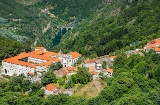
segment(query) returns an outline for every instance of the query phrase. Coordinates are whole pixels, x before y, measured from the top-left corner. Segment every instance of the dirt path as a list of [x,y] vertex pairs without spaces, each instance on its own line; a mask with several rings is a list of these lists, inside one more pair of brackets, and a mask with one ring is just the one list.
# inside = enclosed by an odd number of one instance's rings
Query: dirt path
[[50,27],[50,23],[51,25],[50,21],[47,25],[47,27],[45,27],[42,31],[42,33],[45,33]]
[[98,80],[94,80],[93,83],[95,86],[98,92],[101,92],[102,89],[103,91],[104,85]]

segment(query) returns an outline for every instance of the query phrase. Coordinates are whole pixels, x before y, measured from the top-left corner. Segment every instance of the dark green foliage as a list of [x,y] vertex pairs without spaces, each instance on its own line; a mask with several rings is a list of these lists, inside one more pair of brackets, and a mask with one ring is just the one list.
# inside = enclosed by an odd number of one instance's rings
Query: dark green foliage
[[93,14],[93,13],[97,11],[96,10],[101,8],[105,6],[106,2],[102,0],[91,0],[93,1],[85,0],[65,0],[61,1],[57,0],[43,0],[43,3],[46,4],[50,4],[55,7],[51,12],[56,15],[60,18],[67,21],[72,21],[76,20],[79,21],[88,17]]
[[[154,57],[155,52],[151,54],[146,54],[146,56],[134,55],[133,55],[128,58],[125,57],[125,54],[121,54],[116,58],[116,62],[114,65],[114,78],[108,79],[107,80],[108,86],[101,92],[100,96],[104,98],[111,104],[122,104],[120,105],[129,104],[133,104],[146,105],[150,104],[153,105],[157,104],[157,101],[159,101],[155,99],[159,93],[160,92],[154,90],[160,89],[160,85],[159,81],[160,80],[155,77],[160,76],[158,72],[156,76],[156,74],[153,74],[157,72],[156,67],[158,70],[159,66],[156,63],[156,62],[152,60]],[[151,97],[153,96],[148,94],[154,94],[150,91],[154,91],[156,95],[156,97]],[[147,73],[151,73],[152,70],[152,76],[149,76],[150,74]],[[151,67],[147,64],[152,64]],[[154,70],[151,69],[155,68],[154,69]]]
[[77,74],[76,74],[71,77],[72,81],[76,84],[77,83],[86,84],[92,80],[92,76],[88,71],[88,69],[84,68],[78,68]]
[[102,66],[103,69],[106,69],[106,61],[103,61]]
[[62,62],[57,62],[59,63],[53,64],[51,65],[49,70],[53,71],[58,70],[64,66],[60,63]]
[[34,84],[33,82],[30,86],[30,87],[34,93],[35,92],[38,91],[42,86],[40,83],[36,82]]
[[30,86],[30,81],[26,79],[24,75],[19,75],[21,76],[13,77],[12,77],[10,81],[6,84],[8,84],[8,87],[6,87],[6,90],[9,90],[15,92],[25,92],[29,90],[30,90],[29,84]]
[[22,52],[26,52],[30,51],[30,46],[27,44],[25,44],[25,45],[19,42],[16,42],[10,39],[2,37],[1,35],[0,38],[0,63],[3,59],[7,58],[12,57]]
[[104,98],[102,96],[98,96],[98,97],[90,99],[88,103],[88,105],[107,105],[108,103],[108,101]]
[[73,88],[75,85],[75,83],[71,80],[67,82],[65,86],[66,89]]
[[49,71],[44,73],[43,73],[42,77],[42,81],[41,79],[43,85],[46,85],[50,83],[57,83],[57,79],[54,73],[55,72]]
[[76,28],[70,32],[62,38],[62,41],[58,47],[62,48],[68,51],[73,50],[80,52],[83,55],[90,56],[93,54],[100,56],[108,54],[111,52],[118,50],[125,47],[131,43],[131,42],[142,41],[139,45],[140,46],[146,44],[146,42],[154,38],[159,37],[160,33],[159,31],[160,27],[159,13],[160,13],[159,8],[160,2],[155,0],[151,2],[145,2],[141,3],[138,1],[137,5],[130,5],[130,7],[126,9],[121,9],[121,12],[116,16],[111,16],[111,11],[115,11],[123,5],[125,6],[126,1],[122,2],[119,2],[119,5],[115,4],[118,2],[113,3],[112,7],[107,7],[100,11],[96,14],[83,22]]
[[48,97],[45,101],[43,105],[66,105],[67,102],[69,98],[68,95],[64,94],[59,94],[61,95],[52,95]]

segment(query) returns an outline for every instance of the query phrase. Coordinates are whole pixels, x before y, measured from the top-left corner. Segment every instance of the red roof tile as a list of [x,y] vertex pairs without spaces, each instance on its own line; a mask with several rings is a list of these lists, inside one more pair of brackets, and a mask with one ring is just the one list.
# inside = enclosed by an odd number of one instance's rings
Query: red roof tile
[[145,45],[146,49],[156,48],[157,51],[158,49],[158,48],[160,45],[160,38],[157,38],[147,43],[146,47]]
[[160,48],[157,47],[156,46],[154,50],[157,52],[160,52]]
[[95,75],[98,74],[95,70],[91,72],[94,76]]
[[117,57],[115,56],[111,56],[109,57],[115,59]]
[[76,69],[75,67],[68,67],[67,69],[68,71],[72,71]]
[[31,76],[34,76],[34,72],[29,72],[27,73]]
[[94,71],[95,70],[93,66],[90,66],[89,69],[89,71]]
[[84,60],[84,63],[96,63],[96,59],[92,59],[90,60]]
[[72,56],[73,60],[75,58],[82,57],[80,56],[82,55],[77,52],[72,52]]
[[46,90],[51,91],[53,91],[57,88],[54,86],[55,85],[51,83],[46,85]]
[[113,70],[111,68],[107,68],[107,70],[106,71],[110,73],[113,73]]

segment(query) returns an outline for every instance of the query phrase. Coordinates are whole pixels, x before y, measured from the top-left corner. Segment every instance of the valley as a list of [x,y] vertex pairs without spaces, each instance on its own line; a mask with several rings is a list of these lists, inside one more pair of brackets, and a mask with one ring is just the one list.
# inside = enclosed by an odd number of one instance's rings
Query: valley
[[160,0],[0,0],[0,97],[0,105],[159,105],[160,101]]

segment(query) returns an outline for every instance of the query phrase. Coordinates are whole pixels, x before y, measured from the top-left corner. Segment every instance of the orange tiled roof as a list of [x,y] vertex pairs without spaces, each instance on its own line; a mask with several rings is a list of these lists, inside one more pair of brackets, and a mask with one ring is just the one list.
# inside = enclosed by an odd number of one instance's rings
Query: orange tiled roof
[[113,59],[117,57],[115,56],[110,56],[110,58],[114,58]]
[[42,55],[50,57],[51,56],[59,56],[59,54],[55,52],[46,52]]
[[51,83],[46,85],[46,90],[51,91],[53,91],[57,88],[54,86],[55,85]]
[[36,51],[32,51],[31,53],[39,55],[44,53],[44,51],[38,50],[34,50]]
[[56,63],[60,62],[60,59],[58,58],[53,58],[52,60],[56,62]]
[[75,67],[68,67],[67,69],[68,71],[72,71],[76,69]]
[[75,58],[82,57],[80,56],[82,55],[77,52],[73,52],[71,53],[72,55],[73,60]]
[[95,75],[98,74],[95,70],[91,72],[94,76]]
[[29,75],[34,76],[34,72],[28,72]]
[[157,47],[156,46],[154,50],[157,52],[160,52],[160,48]]
[[160,45],[160,38],[157,38],[147,43],[146,47],[145,45],[146,49],[156,48],[154,47],[159,47]]
[[89,69],[89,71],[94,71],[95,70],[93,66],[90,66]]
[[[58,58],[59,54],[54,52],[52,52],[42,51],[46,48],[42,47],[37,47],[35,48],[39,50],[36,50],[29,53],[25,53],[25,52],[22,53],[17,56],[3,60],[5,62],[7,62],[15,64],[29,67],[34,68],[36,68],[36,66],[43,66],[50,67],[50,66],[52,62],[53,61],[57,62],[55,63],[60,62],[60,59]],[[38,64],[33,64],[28,62],[20,61],[20,59],[24,58],[28,58],[26,57],[30,57],[39,59],[46,60],[46,62]],[[81,56],[82,55],[77,52],[72,52],[71,55],[72,53],[72,58],[76,58]],[[71,68],[68,69],[71,70]],[[67,53],[66,55],[68,55]]]
[[107,68],[107,70],[106,71],[110,73],[113,73],[113,70],[111,68]]
[[95,63],[96,61],[96,59],[93,59],[89,60],[84,60],[84,63]]
[[33,68],[36,68],[36,65],[31,63],[25,62],[18,60],[29,56],[28,55],[27,53],[26,53],[22,53],[19,55],[14,57],[8,58],[2,61],[5,62],[6,62],[19,65],[25,66]]

